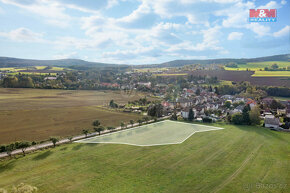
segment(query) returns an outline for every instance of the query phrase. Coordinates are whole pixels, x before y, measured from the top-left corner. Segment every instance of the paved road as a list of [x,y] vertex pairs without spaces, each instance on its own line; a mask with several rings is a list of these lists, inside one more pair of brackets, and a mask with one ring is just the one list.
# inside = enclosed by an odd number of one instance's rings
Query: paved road
[[[26,152],[34,151],[37,150],[42,149],[44,148],[53,146],[53,143],[51,142],[45,142],[47,143],[43,143],[28,147],[25,151]],[[74,141],[86,138],[85,135],[80,135],[73,137],[72,141]],[[58,142],[57,141],[57,145],[66,143],[70,142],[69,139],[63,139]],[[12,155],[23,153],[21,149],[17,149],[12,152]],[[87,138],[99,135],[97,132],[92,132],[94,133],[89,133],[87,136]],[[0,158],[6,157],[9,155],[5,152],[1,153],[0,154]],[[110,131],[106,130],[102,132],[101,131],[101,135],[103,134],[110,133]],[[169,118],[171,116],[168,116],[160,118],[157,120],[161,120]],[[116,127],[115,131],[121,130],[121,127]],[[132,126],[138,126],[139,124],[140,123],[136,123]],[[131,125],[127,125],[127,128],[130,128],[132,125],[130,124]],[[147,123],[154,122],[154,120],[153,120],[151,120]]]

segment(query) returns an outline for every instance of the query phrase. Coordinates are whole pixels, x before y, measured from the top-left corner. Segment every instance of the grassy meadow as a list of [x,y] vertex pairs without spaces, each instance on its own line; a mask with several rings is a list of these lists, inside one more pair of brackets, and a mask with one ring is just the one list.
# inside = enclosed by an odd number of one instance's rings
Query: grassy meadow
[[290,177],[287,172],[290,168],[289,158],[290,152],[290,133],[275,132],[259,127],[216,124],[212,126],[224,127],[224,130],[196,133],[182,144],[145,147],[111,144],[68,144],[45,150],[34,152],[24,157],[18,154],[17,159],[0,161],[0,187],[8,191],[14,186],[22,182],[37,187],[41,193],[53,193],[58,192],[67,193],[89,193],[100,192],[121,193],[136,192],[140,193],[161,192],[199,192],[203,193],[210,192],[254,192],[258,193],[267,192],[287,192],[289,188]]
[[132,119],[136,120],[140,118],[140,115],[113,111],[102,107],[107,105],[111,99],[115,100],[118,104],[124,104],[128,102],[128,100],[134,100],[144,96],[141,94],[136,95],[131,98],[122,95],[117,91],[82,91],[60,90],[30,89],[14,89],[0,88],[0,144],[3,144],[20,140],[34,140],[38,141],[47,139],[51,136],[66,136],[80,134],[84,128],[92,128],[91,124],[93,120],[98,119],[105,126],[119,126],[122,121],[127,122]]

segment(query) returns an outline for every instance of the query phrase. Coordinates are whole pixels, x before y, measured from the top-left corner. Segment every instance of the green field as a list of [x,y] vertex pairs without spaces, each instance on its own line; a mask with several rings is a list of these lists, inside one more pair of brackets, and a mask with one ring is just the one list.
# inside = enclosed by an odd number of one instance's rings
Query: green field
[[8,160],[0,162],[0,187],[9,191],[12,186],[23,182],[37,187],[41,193],[53,193],[57,192],[66,193],[92,193],[99,192],[121,193],[136,192],[140,193],[173,192],[199,192],[203,193],[212,192],[222,192],[226,193],[233,192],[289,192],[290,172],[289,156],[290,152],[290,137],[289,133],[276,132],[253,126],[237,126],[217,124],[213,126],[226,127],[221,131],[213,131],[194,134],[182,144],[142,147],[127,145],[105,144],[69,144],[46,150],[36,152],[24,157],[19,155],[17,159]]
[[78,143],[105,143],[120,144],[124,144],[140,146],[149,146],[171,144],[178,144],[182,143],[189,137],[194,134],[198,132],[210,131],[222,129],[223,128],[212,127],[201,125],[195,124],[191,124],[180,122],[166,120],[164,121],[158,122],[117,132],[99,136],[94,137],[87,139],[79,140]]
[[226,70],[235,70],[246,71],[248,68],[251,71],[255,71],[264,70],[265,67],[270,67],[274,64],[276,64],[280,67],[278,68],[288,68],[286,67],[290,66],[290,62],[282,61],[267,61],[265,62],[255,62],[244,64],[238,64],[238,68],[233,68],[225,67]]
[[136,95],[131,98],[126,98],[126,96],[122,96],[119,91],[84,91],[32,89],[0,88],[0,144],[3,144],[13,142],[17,140],[26,140],[33,141],[46,140],[51,136],[59,136],[63,137],[80,134],[84,128],[88,128],[92,130],[92,121],[98,118],[104,126],[119,126],[122,121],[127,122],[132,119],[136,120],[140,118],[140,114],[117,112],[114,110],[108,110],[100,107],[108,105],[110,100],[112,99],[120,104],[126,104],[130,100],[138,99],[144,96],[140,93],[136,93]]
[[290,77],[290,71],[255,71],[255,73],[251,76],[256,77]]

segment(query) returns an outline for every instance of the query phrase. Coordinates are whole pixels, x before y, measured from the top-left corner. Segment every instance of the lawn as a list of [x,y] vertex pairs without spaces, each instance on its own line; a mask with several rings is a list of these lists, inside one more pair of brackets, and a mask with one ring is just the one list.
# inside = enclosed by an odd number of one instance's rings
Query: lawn
[[69,144],[46,150],[36,152],[24,157],[19,155],[17,159],[8,160],[0,162],[0,188],[4,188],[9,191],[12,186],[22,182],[35,186],[43,193],[53,193],[57,192],[80,193],[108,192],[113,193],[144,192],[148,193],[152,192],[199,192],[203,193],[210,192],[286,192],[289,187],[290,177],[288,173],[290,169],[289,157],[290,151],[290,133],[282,133],[251,126],[237,126],[217,124],[214,126],[223,127],[225,130],[196,133],[181,144],[145,147],[111,144]]
[[107,110],[101,107],[108,104],[111,99],[115,100],[118,104],[125,104],[129,100],[133,100],[138,99],[144,95],[138,93],[132,98],[126,98],[126,96],[122,96],[118,91],[81,91],[59,90],[31,89],[8,89],[0,88],[0,144],[8,143],[18,140],[45,140],[52,136],[66,136],[78,134],[85,128],[92,128],[91,124],[94,119],[99,119],[104,126],[119,126],[122,121],[129,122],[130,118],[136,120],[140,118],[140,115],[127,113],[117,112],[113,110]]
[[149,146],[171,144],[177,144],[182,143],[188,138],[195,133],[199,132],[208,131],[218,130],[223,128],[212,127],[201,125],[195,124],[191,124],[180,122],[167,120],[158,122],[134,128],[107,134],[106,135],[98,136],[92,138],[76,141],[79,143],[105,143],[122,144],[126,144],[140,146]]
[[256,77],[290,77],[290,71],[255,71],[255,73],[251,76]]

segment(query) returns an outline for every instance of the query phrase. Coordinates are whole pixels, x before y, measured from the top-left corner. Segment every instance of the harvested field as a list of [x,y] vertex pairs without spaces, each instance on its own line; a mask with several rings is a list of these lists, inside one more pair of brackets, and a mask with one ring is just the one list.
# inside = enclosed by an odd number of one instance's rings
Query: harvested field
[[140,115],[128,113],[118,112],[101,108],[101,106],[108,104],[111,99],[115,100],[119,104],[125,103],[129,100],[139,99],[143,95],[137,95],[132,98],[123,97],[119,92],[105,91],[82,91],[60,90],[28,89],[8,89],[0,88],[0,144],[7,143],[18,140],[45,140],[52,136],[66,136],[80,134],[84,128],[92,128],[91,124],[93,120],[98,119],[105,126],[119,126],[122,121],[127,122],[131,119],[136,120],[140,118]]

